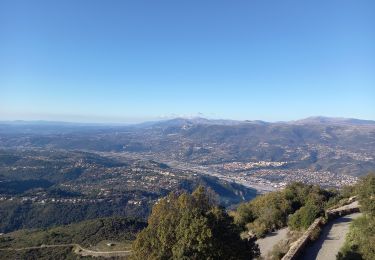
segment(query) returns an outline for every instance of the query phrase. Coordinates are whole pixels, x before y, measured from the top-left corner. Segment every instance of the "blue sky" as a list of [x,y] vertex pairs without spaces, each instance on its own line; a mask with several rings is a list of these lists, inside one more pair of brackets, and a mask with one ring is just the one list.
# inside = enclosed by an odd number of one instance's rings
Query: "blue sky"
[[97,122],[134,122],[176,116],[201,116],[215,118],[278,120],[291,120],[316,115],[370,119],[375,120],[375,0],[323,0],[309,1],[249,0],[227,1],[217,0],[161,1],[93,0],[36,1],[1,0],[0,5],[0,120],[27,119]]

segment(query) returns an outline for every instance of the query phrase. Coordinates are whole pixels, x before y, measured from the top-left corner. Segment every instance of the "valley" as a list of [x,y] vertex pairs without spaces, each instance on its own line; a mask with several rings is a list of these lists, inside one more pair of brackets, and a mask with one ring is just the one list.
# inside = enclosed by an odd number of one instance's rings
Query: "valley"
[[[151,213],[151,209],[170,193],[191,192],[200,186],[206,187],[214,201],[229,211],[237,208],[239,204],[250,201],[259,195],[280,191],[296,182],[318,186],[327,190],[340,189],[356,184],[360,177],[375,169],[373,157],[375,153],[375,123],[371,121],[362,124],[331,120],[320,121],[271,123],[250,121],[220,121],[200,119],[176,119],[172,120],[141,125],[117,126],[102,126],[67,124],[19,123],[0,123],[0,232],[3,236],[2,247],[39,247],[45,242],[28,244],[21,237],[44,236],[39,241],[55,240],[50,234],[55,226],[62,226],[61,233],[67,227],[104,218],[134,218],[143,223]],[[43,250],[51,250],[57,254],[65,254],[73,248],[83,257],[106,251],[105,241],[128,244],[127,239],[134,239],[134,235],[118,238],[111,240],[111,234],[100,235],[94,244],[80,244],[79,239],[57,240],[57,245],[70,245],[65,248],[47,249],[35,248],[34,252],[47,253]],[[118,251],[128,255],[129,246]],[[62,237],[69,236],[71,231],[66,231]],[[52,230],[43,234],[43,229]]]

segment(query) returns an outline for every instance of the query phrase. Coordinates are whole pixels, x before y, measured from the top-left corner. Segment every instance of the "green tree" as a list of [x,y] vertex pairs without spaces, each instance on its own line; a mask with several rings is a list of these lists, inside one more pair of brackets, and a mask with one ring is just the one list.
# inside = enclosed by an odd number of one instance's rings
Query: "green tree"
[[240,205],[234,214],[236,224],[242,227],[246,226],[246,228],[258,237],[260,237],[272,230],[285,226],[287,221],[287,217],[292,211],[291,203],[285,197],[283,191],[278,191],[259,196],[253,200],[247,203]]
[[251,208],[251,204],[249,203],[241,203],[236,210],[231,212],[231,214],[234,218],[235,223],[241,227],[245,228],[246,224],[247,224],[254,221],[256,218]]
[[294,214],[290,216],[288,223],[288,226],[292,229],[299,230],[303,229],[307,229],[321,213],[321,208],[320,208],[312,202],[308,202],[306,205],[297,210]]
[[252,233],[258,237],[262,237],[267,233],[271,231],[285,226],[288,222],[289,215],[295,212],[297,213],[292,218],[291,222],[294,228],[299,229],[306,227],[307,224],[310,223],[322,212],[328,201],[338,196],[338,192],[334,190],[325,190],[316,185],[310,185],[296,182],[288,185],[284,190],[272,192],[267,194],[256,197],[254,200],[239,205],[236,211],[231,213],[234,217],[236,223],[244,229],[246,228]]
[[234,224],[233,218],[228,215],[224,209],[215,205],[207,194],[203,187],[199,187],[191,194],[184,193],[180,195],[172,194],[161,200],[153,207],[152,212],[148,220],[148,226],[138,234],[137,238],[133,244],[133,259],[238,259],[249,259],[259,254],[259,251],[254,241],[240,239],[240,228]]

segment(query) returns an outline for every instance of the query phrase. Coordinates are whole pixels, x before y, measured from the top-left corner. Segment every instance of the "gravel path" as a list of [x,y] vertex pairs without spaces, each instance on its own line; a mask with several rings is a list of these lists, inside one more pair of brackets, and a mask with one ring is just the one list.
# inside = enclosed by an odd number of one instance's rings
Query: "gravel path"
[[336,255],[344,244],[346,235],[348,233],[349,229],[350,222],[357,217],[361,216],[361,213],[355,213],[346,215],[336,219],[327,224],[323,229],[319,239],[312,244],[306,248],[304,254],[298,259],[309,260],[323,260],[336,259]]
[[128,256],[130,255],[132,251],[131,250],[121,251],[95,251],[84,248],[78,244],[64,244],[46,245],[18,248],[6,248],[0,249],[0,251],[20,251],[27,250],[42,249],[46,248],[65,247],[74,247],[74,253],[78,254],[82,256],[104,257],[105,258],[117,257]]
[[268,253],[269,252],[273,249],[274,245],[276,245],[278,242],[287,238],[288,228],[284,228],[277,231],[273,232],[269,234],[264,238],[260,239],[257,240],[261,254],[262,257],[266,257]]

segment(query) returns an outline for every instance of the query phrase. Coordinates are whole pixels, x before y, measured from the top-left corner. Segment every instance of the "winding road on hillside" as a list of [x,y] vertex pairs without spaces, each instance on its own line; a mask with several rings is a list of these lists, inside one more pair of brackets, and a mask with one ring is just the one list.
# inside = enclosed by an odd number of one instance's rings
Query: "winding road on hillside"
[[336,255],[344,244],[346,235],[348,233],[350,224],[353,220],[361,216],[363,213],[351,213],[353,214],[346,215],[333,220],[323,227],[322,232],[318,240],[317,240],[305,249],[304,253],[298,259],[309,260],[319,260],[336,259]]

